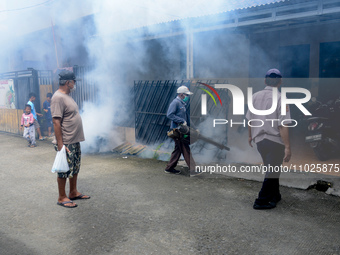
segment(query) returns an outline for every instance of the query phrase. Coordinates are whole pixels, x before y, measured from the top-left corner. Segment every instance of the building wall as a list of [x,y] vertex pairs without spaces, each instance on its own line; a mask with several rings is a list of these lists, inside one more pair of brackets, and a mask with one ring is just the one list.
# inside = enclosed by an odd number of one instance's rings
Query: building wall
[[340,32],[338,28],[340,23],[335,23],[331,24],[328,24],[305,26],[298,28],[258,33],[251,34],[250,52],[250,71],[249,73],[250,77],[259,77],[259,72],[261,75],[261,68],[266,67],[265,69],[271,67],[279,67],[280,63],[279,56],[280,48],[288,46],[307,45],[310,47],[309,64],[309,77],[314,78],[318,78],[320,75],[319,71],[320,49],[320,43],[340,41]]
[[218,30],[216,31],[212,31],[197,33],[194,34],[194,44],[193,48],[194,52],[194,78],[248,78],[249,68],[249,40],[245,34],[232,32],[225,30]]
[[[297,28],[273,31],[261,32],[254,33],[250,35],[250,66],[249,77],[264,77],[265,71],[271,68],[279,68],[282,72],[283,76],[287,78],[314,78],[312,79],[299,80],[299,86],[304,87],[312,91],[313,96],[320,96],[326,100],[336,94],[340,95],[340,90],[336,84],[340,81],[336,79],[326,79],[340,77],[340,70],[336,70],[327,75],[323,75],[323,72],[327,73],[327,70],[320,70],[320,61],[331,61],[339,63],[340,53],[340,48],[334,47],[334,51],[329,55],[329,59],[325,60],[325,56],[320,52],[321,44],[329,42],[340,42],[340,32],[338,29],[340,22],[327,24],[301,25]],[[287,83],[291,86],[296,86],[297,81],[292,79]]]

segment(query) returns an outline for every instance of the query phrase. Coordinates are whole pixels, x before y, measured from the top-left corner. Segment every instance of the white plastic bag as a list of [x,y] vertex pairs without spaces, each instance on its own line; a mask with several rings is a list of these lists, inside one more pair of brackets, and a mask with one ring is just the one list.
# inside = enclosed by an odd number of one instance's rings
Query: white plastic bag
[[52,167],[52,173],[56,173],[54,172],[60,173],[69,171],[69,166],[67,160],[65,145],[64,144],[61,150],[57,152],[54,163]]

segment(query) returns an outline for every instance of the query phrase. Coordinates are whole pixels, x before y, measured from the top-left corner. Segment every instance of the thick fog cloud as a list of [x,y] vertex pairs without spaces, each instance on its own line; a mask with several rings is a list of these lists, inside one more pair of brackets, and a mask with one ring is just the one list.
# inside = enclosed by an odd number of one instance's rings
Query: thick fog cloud
[[[95,67],[89,75],[98,89],[98,102],[85,102],[82,111],[86,140],[83,147],[85,151],[107,151],[122,142],[114,126],[134,120],[132,90],[134,80],[143,79],[185,79],[186,52],[187,34],[190,30],[190,22],[184,18],[203,16],[209,14],[231,10],[239,7],[239,1],[212,0],[208,2],[204,0],[171,1],[159,0],[147,0],[143,1],[131,0],[120,1],[114,0],[71,0],[34,0],[30,1],[20,0],[9,0],[0,5],[0,32],[2,36],[0,43],[0,72],[13,71],[30,67],[54,70],[58,67],[77,65],[90,65]],[[210,34],[203,33],[195,35],[195,55],[196,75],[202,78],[220,77],[232,74],[236,77],[242,77],[248,70],[239,70],[247,60],[243,55],[235,57],[235,45],[238,52],[246,52],[241,49],[249,49],[249,41],[242,35],[230,36],[221,30]],[[144,32],[152,36],[159,27],[151,25],[162,23],[164,28],[171,28],[170,23],[165,23],[176,19],[180,31],[185,31],[173,37],[167,37],[148,40],[128,37],[123,31],[144,27]],[[206,16],[206,23],[218,22],[216,17]],[[92,14],[91,23],[79,18]]]

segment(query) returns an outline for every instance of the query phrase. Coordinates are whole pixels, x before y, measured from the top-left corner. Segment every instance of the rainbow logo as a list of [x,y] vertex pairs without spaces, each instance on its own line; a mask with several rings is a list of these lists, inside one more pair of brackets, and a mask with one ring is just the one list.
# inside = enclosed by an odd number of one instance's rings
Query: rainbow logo
[[[220,103],[221,103],[221,107],[222,106],[222,102],[220,97],[216,90],[211,86],[207,84],[199,82],[198,83],[203,85],[210,89],[217,97],[218,98]],[[214,97],[211,92],[210,93],[207,89],[201,88],[199,88],[208,94],[213,100],[215,104],[216,107],[217,105],[217,103]]]

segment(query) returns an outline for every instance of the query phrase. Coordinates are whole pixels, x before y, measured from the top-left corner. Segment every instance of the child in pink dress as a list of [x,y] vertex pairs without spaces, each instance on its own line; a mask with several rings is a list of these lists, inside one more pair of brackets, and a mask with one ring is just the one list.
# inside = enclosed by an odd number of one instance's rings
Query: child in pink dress
[[24,130],[23,137],[25,137],[27,139],[28,143],[28,147],[34,148],[35,147],[36,147],[35,135],[34,120],[33,114],[31,112],[31,107],[30,105],[26,105],[25,107],[25,111],[22,116],[21,120],[21,124],[20,131],[24,125]]

